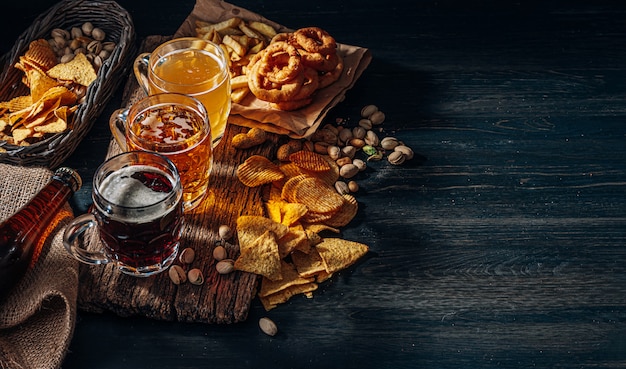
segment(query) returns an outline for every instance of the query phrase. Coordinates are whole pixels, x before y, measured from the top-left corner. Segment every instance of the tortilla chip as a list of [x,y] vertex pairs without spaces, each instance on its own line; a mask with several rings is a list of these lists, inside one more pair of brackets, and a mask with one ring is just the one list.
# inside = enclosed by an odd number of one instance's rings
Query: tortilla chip
[[263,276],[270,280],[274,281],[282,279],[281,268],[281,260],[275,233],[271,231],[267,230],[251,244],[246,248],[242,250],[239,256],[235,261],[234,266],[236,270],[244,271]]
[[352,265],[367,253],[369,249],[367,245],[352,241],[336,238],[327,238],[322,240],[322,242],[315,246],[323,262],[325,268],[328,273],[333,273],[346,268]]
[[97,75],[93,66],[84,54],[79,53],[70,61],[66,63],[60,63],[51,68],[47,73],[50,77],[63,80],[72,81],[84,86],[88,86],[97,79]]
[[294,264],[283,261],[281,263],[281,268],[283,277],[281,280],[275,281],[265,278],[262,279],[261,288],[258,294],[261,297],[265,297],[271,295],[295,285],[307,284],[314,281],[314,278],[307,278],[300,276]]
[[237,234],[239,242],[240,250],[242,252],[251,246],[253,242],[267,231],[271,231],[275,234],[277,239],[281,238],[290,230],[287,226],[262,216],[239,216],[237,220]]
[[293,285],[276,293],[260,298],[260,300],[265,309],[268,311],[278,306],[278,305],[286,302],[292,297],[299,294],[303,294],[307,297],[311,299],[313,291],[317,290],[318,284],[313,282],[309,282],[311,283]]

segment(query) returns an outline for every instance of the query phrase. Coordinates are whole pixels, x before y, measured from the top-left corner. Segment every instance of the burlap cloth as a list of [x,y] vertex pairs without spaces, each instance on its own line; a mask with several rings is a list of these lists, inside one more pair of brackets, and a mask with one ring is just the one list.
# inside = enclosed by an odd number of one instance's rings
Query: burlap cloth
[[[71,207],[67,204],[53,222],[54,226],[35,265],[15,287],[6,299],[0,302],[0,368],[7,369],[35,369],[59,368],[68,349],[75,326],[78,284],[78,263],[64,248],[62,242],[62,231],[72,217]],[[19,167],[0,163],[0,221],[9,217],[32,198],[51,179],[52,171],[46,168]]]

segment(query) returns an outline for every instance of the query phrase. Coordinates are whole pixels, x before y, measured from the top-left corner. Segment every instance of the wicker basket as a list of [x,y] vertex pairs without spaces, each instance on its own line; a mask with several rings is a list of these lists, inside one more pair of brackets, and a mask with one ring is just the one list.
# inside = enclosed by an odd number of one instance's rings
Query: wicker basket
[[107,39],[116,43],[115,49],[99,69],[97,78],[89,87],[84,101],[73,115],[67,132],[56,134],[29,146],[16,146],[0,140],[0,162],[24,166],[42,166],[52,168],[59,166],[75,149],[91,128],[113,94],[125,77],[135,50],[135,29],[130,15],[114,1],[104,0],[98,1],[66,0],[60,2],[38,17],[33,23],[18,39],[10,53],[4,55],[0,61],[3,68],[0,78],[0,100],[7,100],[13,97],[28,94],[29,90],[21,81],[23,73],[14,66],[29,47],[31,41],[41,38],[48,39],[52,30],[56,28],[69,29],[89,21],[106,32]]

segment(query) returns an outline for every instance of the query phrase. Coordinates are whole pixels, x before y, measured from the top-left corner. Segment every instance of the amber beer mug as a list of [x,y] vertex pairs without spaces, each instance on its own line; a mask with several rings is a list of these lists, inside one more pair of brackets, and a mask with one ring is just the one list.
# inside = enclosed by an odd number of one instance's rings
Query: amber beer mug
[[120,109],[113,114],[110,120],[110,127],[114,137],[122,149],[126,151],[141,150],[154,152],[167,156],[177,167],[183,185],[185,210],[188,211],[198,206],[206,195],[212,162],[211,129],[204,106],[195,98],[183,94],[165,93],[147,97],[135,103],[127,110]]
[[[93,182],[91,211],[72,220],[65,230],[63,239],[65,247],[70,254],[81,262],[92,265],[113,263],[124,273],[135,276],[143,277],[157,274],[168,268],[174,261],[178,252],[184,221],[182,199],[182,188],[176,168],[172,162],[164,156],[144,151],[132,151],[115,156],[104,162],[95,173]],[[95,235],[99,237],[100,241],[90,247],[90,240],[96,239]]]
[[186,94],[197,98],[204,106],[208,114],[213,137],[213,148],[217,145],[224,133],[231,107],[231,90],[227,59],[222,49],[217,45],[209,41],[198,38],[186,37],[171,40],[160,45],[151,53],[140,54],[135,60],[133,67],[135,76],[148,95],[170,92]]

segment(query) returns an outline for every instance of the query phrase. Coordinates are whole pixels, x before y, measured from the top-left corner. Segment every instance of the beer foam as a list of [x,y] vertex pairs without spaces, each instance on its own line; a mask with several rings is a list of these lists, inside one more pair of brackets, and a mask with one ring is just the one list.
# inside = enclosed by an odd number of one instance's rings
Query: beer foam
[[151,189],[139,180],[132,177],[133,174],[139,172],[146,172],[159,173],[169,179],[170,177],[163,172],[157,170],[153,167],[141,165],[135,165],[137,166],[125,167],[109,175],[100,185],[100,193],[107,201],[119,206],[130,208],[144,207],[156,204],[162,201],[171,194],[168,192],[158,192]]

